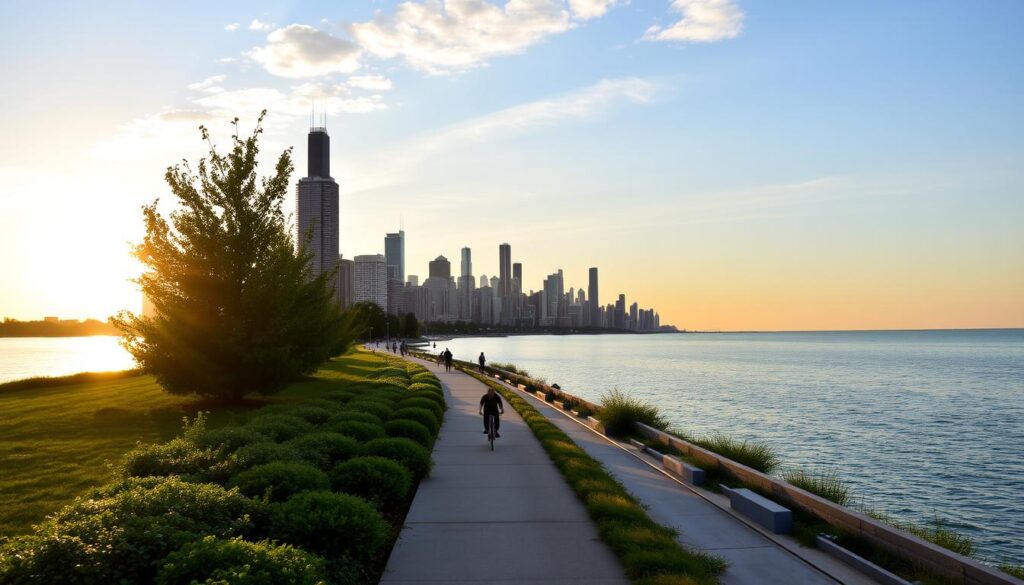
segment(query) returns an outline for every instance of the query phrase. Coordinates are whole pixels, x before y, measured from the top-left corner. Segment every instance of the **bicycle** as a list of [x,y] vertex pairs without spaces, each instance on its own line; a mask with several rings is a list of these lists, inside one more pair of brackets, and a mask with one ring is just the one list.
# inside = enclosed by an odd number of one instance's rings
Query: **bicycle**
[[491,451],[495,450],[494,449],[494,444],[496,432],[495,430],[495,426],[497,415],[493,414],[488,414],[486,422],[488,439],[490,444]]

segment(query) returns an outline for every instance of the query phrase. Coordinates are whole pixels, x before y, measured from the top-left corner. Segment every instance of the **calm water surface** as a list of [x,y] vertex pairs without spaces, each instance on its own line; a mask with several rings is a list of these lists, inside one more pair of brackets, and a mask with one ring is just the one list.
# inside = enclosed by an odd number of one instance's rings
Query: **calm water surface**
[[87,337],[10,338],[0,338],[0,383],[23,378],[39,376],[59,376],[88,371],[108,371],[129,369],[135,367],[134,362],[129,354],[118,345],[118,336],[91,336]]
[[721,431],[736,437],[768,442],[779,451],[785,465],[834,470],[852,486],[855,501],[906,519],[928,522],[940,517],[959,530],[974,537],[981,553],[991,560],[1024,563],[1024,330],[966,331],[564,336],[527,336],[504,338],[466,338],[443,342],[460,359],[474,361],[482,350],[492,362],[512,362],[581,397],[596,400],[614,386],[659,405],[676,428],[699,434]]

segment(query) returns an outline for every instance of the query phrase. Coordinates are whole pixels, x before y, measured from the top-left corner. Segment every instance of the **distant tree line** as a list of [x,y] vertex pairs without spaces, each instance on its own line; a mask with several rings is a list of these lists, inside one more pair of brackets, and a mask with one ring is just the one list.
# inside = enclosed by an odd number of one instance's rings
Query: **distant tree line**
[[117,335],[121,332],[112,324],[94,319],[89,319],[82,321],[73,320],[51,321],[22,321],[6,318],[0,324],[0,337],[70,337],[104,335]]

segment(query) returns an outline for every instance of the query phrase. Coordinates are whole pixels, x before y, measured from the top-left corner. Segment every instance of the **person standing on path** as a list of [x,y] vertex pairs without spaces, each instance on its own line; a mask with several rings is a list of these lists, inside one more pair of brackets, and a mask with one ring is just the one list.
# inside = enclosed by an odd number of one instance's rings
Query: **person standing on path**
[[447,347],[443,353],[446,371],[450,373],[452,365],[453,355]]
[[486,360],[484,353],[485,352],[481,352],[479,358],[478,357],[479,366],[479,370],[481,374],[483,374],[485,370],[485,366]]

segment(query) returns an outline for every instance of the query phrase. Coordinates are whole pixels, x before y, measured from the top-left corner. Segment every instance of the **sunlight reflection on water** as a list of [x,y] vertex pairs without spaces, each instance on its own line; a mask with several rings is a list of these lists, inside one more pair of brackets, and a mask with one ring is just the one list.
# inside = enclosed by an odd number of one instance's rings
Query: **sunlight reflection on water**
[[0,383],[13,380],[39,376],[59,376],[88,371],[108,371],[129,369],[135,367],[134,359],[119,345],[117,336],[93,336],[89,337],[11,338],[0,338]]

